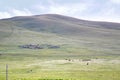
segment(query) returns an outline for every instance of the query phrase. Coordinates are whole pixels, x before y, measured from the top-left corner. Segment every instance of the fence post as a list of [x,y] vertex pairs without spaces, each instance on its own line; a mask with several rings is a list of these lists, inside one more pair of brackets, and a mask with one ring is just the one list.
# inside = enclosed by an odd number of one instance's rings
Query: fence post
[[8,80],[8,64],[6,64],[6,80]]

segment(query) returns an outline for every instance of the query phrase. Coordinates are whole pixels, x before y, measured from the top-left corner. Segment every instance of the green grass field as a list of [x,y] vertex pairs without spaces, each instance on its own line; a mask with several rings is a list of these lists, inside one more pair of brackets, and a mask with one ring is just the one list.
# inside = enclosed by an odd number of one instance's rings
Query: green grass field
[[[47,55],[32,56],[28,56],[24,57],[20,55],[18,56],[2,56],[2,58],[0,60],[0,80],[5,80],[5,65],[8,64],[9,66],[9,80],[45,80],[54,80],[58,79],[65,80],[107,80],[105,79],[112,80],[118,80],[120,79],[119,74],[120,76],[120,61],[119,59],[115,60],[111,59],[90,59],[89,57],[89,61],[86,61],[86,58],[88,57],[80,58],[79,56],[73,57],[73,56],[71,57],[66,55],[62,56],[55,55],[51,56],[52,55],[46,56]],[[70,59],[71,61],[66,60],[66,59]]]

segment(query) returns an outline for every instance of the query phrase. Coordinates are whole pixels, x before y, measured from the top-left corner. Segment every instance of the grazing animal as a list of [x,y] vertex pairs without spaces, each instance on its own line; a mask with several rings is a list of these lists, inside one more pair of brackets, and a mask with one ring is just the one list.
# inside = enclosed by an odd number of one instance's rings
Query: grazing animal
[[26,72],[28,73],[33,72],[31,71],[33,70],[29,70],[29,71]]
[[86,64],[89,65],[89,63]]

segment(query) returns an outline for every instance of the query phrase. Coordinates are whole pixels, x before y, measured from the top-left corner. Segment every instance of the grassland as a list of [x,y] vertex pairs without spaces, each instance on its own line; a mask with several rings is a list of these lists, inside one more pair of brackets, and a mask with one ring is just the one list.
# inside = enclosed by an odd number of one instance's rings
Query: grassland
[[[50,31],[48,30],[52,30],[54,25],[50,24],[52,25],[51,27],[44,29],[46,31],[35,31],[40,29],[32,30],[32,28],[28,29],[28,27],[26,28],[24,23],[23,27],[16,26],[18,23],[10,21],[11,20],[7,21],[2,20],[4,21],[0,21],[0,80],[5,80],[5,67],[7,63],[9,67],[8,72],[9,70],[9,80],[107,80],[120,80],[120,49],[120,34],[119,30],[115,29],[97,28],[89,27],[84,26],[86,28],[82,28],[83,26],[80,26],[80,31],[84,32],[80,34],[78,30],[75,34],[75,31],[71,32],[73,24],[76,27],[78,27],[74,30],[78,29],[79,26],[71,23],[67,26],[67,30],[64,26],[64,25],[69,23],[62,20],[62,23],[65,23],[62,27],[64,30],[62,30],[60,25],[59,28],[56,28],[55,31]],[[54,49],[47,49],[49,48],[41,49],[26,49],[18,47],[18,46],[22,45],[26,45],[27,44],[41,44],[56,45],[60,46],[60,48]],[[69,25],[71,29],[68,29]],[[88,30],[85,32],[83,31]],[[55,24],[58,25],[58,23]],[[44,18],[43,16],[42,19]]]

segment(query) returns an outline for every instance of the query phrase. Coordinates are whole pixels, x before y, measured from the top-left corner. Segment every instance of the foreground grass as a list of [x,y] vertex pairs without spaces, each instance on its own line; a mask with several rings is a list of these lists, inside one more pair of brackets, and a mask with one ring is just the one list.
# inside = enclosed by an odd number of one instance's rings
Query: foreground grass
[[[50,80],[54,80],[58,79],[59,80],[59,79],[64,80],[107,80],[105,79],[110,80],[120,80],[120,76],[119,78],[120,72],[116,71],[70,71],[72,72],[68,71],[60,71],[62,72],[58,71],[41,71],[38,73],[26,73],[22,74],[18,73],[20,74],[15,74],[13,73],[9,74],[9,80],[43,80],[41,79]],[[5,75],[0,75],[0,80],[5,80]]]
[[[83,59],[78,59],[78,57],[71,58],[72,61],[69,61],[62,58],[56,59],[56,57],[46,57],[40,58],[26,57],[26,59],[23,59],[21,56],[21,61],[18,59],[11,61],[9,61],[1,59],[0,66],[0,80],[5,80],[5,65],[8,64],[9,66],[9,80],[107,80],[120,80],[120,76],[119,78],[120,72],[120,68],[119,70],[120,64],[120,60],[104,59],[92,59],[88,61],[83,61]],[[70,59],[70,58],[71,57],[67,58]],[[89,63],[89,65],[86,64]]]
[[[3,45],[1,49],[0,47],[2,53],[0,56],[0,80],[5,80],[5,65],[8,64],[9,66],[9,80],[120,80],[120,76],[119,78],[120,72],[120,59],[119,55],[110,54],[106,54],[102,53],[100,54],[94,51],[86,49],[85,47],[84,49],[73,47],[63,46],[59,49],[47,49],[39,50],[21,49],[17,48],[13,46],[14,47],[5,46],[4,48]],[[86,64],[89,63],[89,65]],[[70,62],[69,60],[70,58]]]

